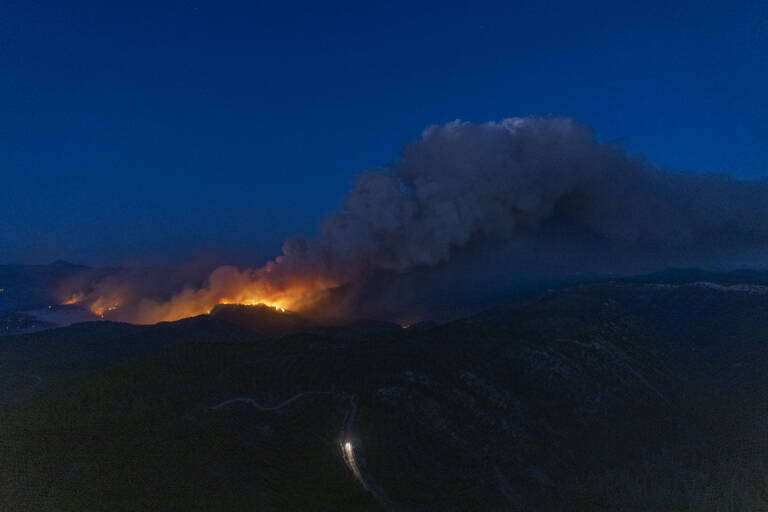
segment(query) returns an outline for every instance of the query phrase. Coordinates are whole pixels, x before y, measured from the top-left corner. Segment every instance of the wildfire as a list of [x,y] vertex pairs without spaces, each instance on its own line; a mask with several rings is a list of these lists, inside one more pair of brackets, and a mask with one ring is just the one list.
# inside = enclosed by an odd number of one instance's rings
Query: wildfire
[[72,294],[69,299],[67,299],[62,302],[62,305],[72,305],[80,303],[84,298],[84,294],[80,292]]
[[81,292],[71,293],[69,297],[61,302],[62,305],[72,305],[84,303],[93,314],[104,319],[105,313],[116,310],[120,307],[120,301],[114,298],[99,297],[89,304],[84,293]]
[[264,305],[280,312],[302,312],[312,307],[329,288],[336,285],[335,281],[311,272],[277,273],[273,264],[259,269],[249,269],[241,270],[234,267],[219,267],[212,272],[202,287],[185,286],[173,294],[158,297],[142,294],[142,283],[133,283],[119,275],[102,281],[92,290],[85,293],[74,291],[64,295],[63,304],[81,304],[99,317],[140,324],[151,324],[207,314],[218,304]]
[[274,309],[280,312],[285,312],[288,310],[283,306],[278,303],[260,300],[234,301],[225,298],[219,300],[218,304],[240,304],[250,306],[263,305]]
[[105,305],[97,305],[95,304],[90,307],[91,312],[103,319],[106,312],[113,311],[119,308],[119,304]]

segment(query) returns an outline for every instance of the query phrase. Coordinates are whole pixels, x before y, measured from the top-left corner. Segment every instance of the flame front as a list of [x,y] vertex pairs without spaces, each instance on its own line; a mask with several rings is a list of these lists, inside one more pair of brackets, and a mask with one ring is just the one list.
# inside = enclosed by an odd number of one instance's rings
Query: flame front
[[286,308],[282,306],[277,303],[273,303],[260,300],[257,299],[240,302],[224,298],[219,300],[219,304],[240,304],[244,305],[251,306],[261,305],[269,307],[281,312],[287,312]]

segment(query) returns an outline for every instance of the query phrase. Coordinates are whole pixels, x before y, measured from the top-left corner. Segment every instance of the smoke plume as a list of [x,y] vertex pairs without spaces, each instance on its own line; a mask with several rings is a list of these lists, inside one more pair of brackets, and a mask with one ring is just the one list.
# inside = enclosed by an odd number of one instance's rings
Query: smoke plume
[[[452,297],[495,284],[514,285],[516,279],[552,277],[583,273],[631,272],[673,265],[723,265],[760,259],[768,245],[768,185],[721,176],[682,174],[658,169],[644,159],[628,155],[623,148],[599,142],[590,128],[570,118],[526,117],[479,124],[459,121],[427,128],[420,139],[406,146],[400,159],[389,167],[361,173],[338,211],[324,219],[318,239],[294,238],[284,243],[283,254],[262,268],[243,271],[228,267],[217,268],[202,286],[186,287],[166,298],[133,296],[116,301],[115,317],[145,323],[204,313],[219,302],[265,303],[324,316],[357,316],[363,314],[397,317],[417,307],[425,312],[451,303]],[[85,295],[90,305],[108,294],[103,283]]]

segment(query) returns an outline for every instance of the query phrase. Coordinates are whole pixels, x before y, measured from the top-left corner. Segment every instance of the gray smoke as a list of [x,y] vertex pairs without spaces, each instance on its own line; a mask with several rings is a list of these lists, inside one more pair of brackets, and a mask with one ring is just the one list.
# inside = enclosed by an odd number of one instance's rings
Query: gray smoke
[[323,224],[321,245],[330,262],[345,268],[386,269],[402,272],[420,266],[448,262],[456,252],[471,246],[532,239],[546,231],[570,238],[589,239],[639,252],[655,249],[689,254],[693,251],[713,252],[765,249],[768,244],[768,185],[761,183],[742,182],[723,176],[700,176],[661,171],[643,159],[630,156],[621,148],[599,142],[590,128],[572,119],[528,117],[479,124],[457,121],[426,129],[421,139],[405,148],[402,158],[389,168],[362,173],[339,211],[329,216]]

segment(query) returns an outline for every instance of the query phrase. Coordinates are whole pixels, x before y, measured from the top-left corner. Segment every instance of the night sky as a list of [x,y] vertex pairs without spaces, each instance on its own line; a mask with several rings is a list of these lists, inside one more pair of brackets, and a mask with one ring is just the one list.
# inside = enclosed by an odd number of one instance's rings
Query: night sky
[[92,2],[5,1],[0,14],[0,263],[46,263],[60,258],[97,266],[190,257],[214,249],[224,261],[257,264],[278,253],[282,239],[294,233],[313,234],[322,215],[336,208],[359,171],[386,165],[399,157],[403,143],[417,138],[426,126],[459,118],[478,122],[532,114],[572,116],[593,127],[602,141],[617,141],[661,167],[695,172],[726,172],[742,178],[761,178],[767,175],[768,5],[764,2],[692,2],[687,6],[594,4],[589,8],[573,3],[449,3],[348,3],[170,2],[164,8],[112,1],[109,9]]

